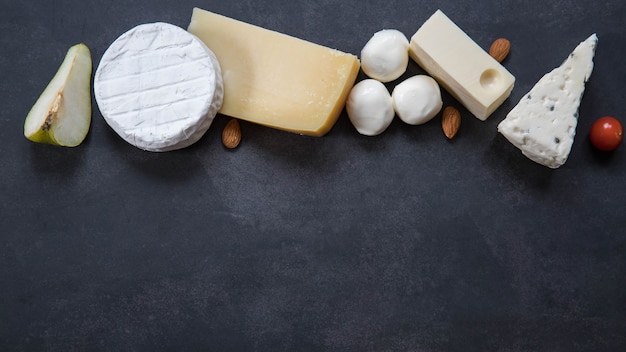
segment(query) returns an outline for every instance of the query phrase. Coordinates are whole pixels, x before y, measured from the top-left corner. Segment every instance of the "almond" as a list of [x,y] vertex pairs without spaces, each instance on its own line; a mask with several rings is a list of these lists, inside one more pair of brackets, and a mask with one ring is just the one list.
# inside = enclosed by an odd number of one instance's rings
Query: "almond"
[[508,55],[510,51],[510,41],[504,38],[499,38],[494,41],[489,49],[489,53],[493,58],[499,62],[502,62]]
[[222,133],[222,139],[223,145],[227,148],[232,149],[236,148],[239,144],[241,140],[241,131],[240,126],[238,120],[233,118],[227,124],[224,129]]
[[461,116],[459,111],[453,107],[449,106],[444,109],[442,116],[442,128],[445,134],[448,139],[452,139],[457,133],[460,127],[461,121]]

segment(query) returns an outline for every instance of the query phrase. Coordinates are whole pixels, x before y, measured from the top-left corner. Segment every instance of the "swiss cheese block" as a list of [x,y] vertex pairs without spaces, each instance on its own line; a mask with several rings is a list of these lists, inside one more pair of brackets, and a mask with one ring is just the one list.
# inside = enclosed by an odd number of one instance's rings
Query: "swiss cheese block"
[[129,143],[139,148],[150,151],[167,151],[186,147],[200,139],[208,129],[221,105],[223,97],[223,86],[219,64],[213,54],[203,42],[180,27],[165,23],[151,23],[139,25],[126,32],[113,42],[103,55],[94,77],[94,89],[96,101],[105,120],[117,134]]
[[411,39],[409,53],[411,58],[432,76],[452,95],[460,102],[477,118],[484,121],[498,108],[511,93],[515,79],[509,72],[478,45],[439,9],[421,26]]
[[574,50],[561,65],[542,77],[531,90],[527,93],[498,126],[498,131],[520,150],[530,159],[538,163],[551,168],[557,168],[563,165],[569,156],[575,135],[578,117],[578,110],[585,88],[585,84],[591,75],[594,67],[593,60],[598,37],[594,34],[577,46]]
[[237,118],[279,129],[314,136],[322,136],[332,128],[343,109],[348,95],[356,79],[360,66],[356,56],[206,11],[195,7],[188,30],[202,40],[216,54],[222,69],[225,89],[224,100],[220,113]]

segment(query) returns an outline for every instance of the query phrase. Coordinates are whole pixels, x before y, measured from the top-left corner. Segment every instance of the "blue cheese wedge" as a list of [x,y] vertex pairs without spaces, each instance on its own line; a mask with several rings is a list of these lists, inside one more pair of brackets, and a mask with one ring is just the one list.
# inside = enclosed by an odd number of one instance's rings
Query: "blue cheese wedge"
[[145,150],[159,152],[184,148],[199,140],[208,129],[222,104],[224,91],[221,71],[219,63],[212,51],[197,37],[181,28],[167,23],[151,23],[140,25],[121,35],[104,53],[94,77],[94,94],[100,110],[105,120],[117,134],[130,144]]
[[575,135],[578,117],[578,111],[581,99],[585,89],[585,84],[591,75],[594,66],[593,59],[598,38],[595,33],[578,45],[575,49],[561,65],[542,77],[531,90],[527,93],[498,126],[498,131],[503,135],[528,158],[542,165],[552,168],[557,168],[563,165],[569,156]]

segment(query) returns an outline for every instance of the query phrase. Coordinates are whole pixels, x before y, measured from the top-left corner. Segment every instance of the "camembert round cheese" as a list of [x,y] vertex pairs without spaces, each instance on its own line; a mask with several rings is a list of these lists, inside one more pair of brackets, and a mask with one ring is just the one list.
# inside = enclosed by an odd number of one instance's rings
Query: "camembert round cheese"
[[165,23],[152,23],[140,25],[121,35],[105,52],[96,71],[94,78],[94,90],[97,103],[104,118],[114,131],[130,144],[145,150],[159,152],[184,148],[198,141],[209,128],[223,101],[223,82],[219,63],[212,51],[194,35],[176,26]]

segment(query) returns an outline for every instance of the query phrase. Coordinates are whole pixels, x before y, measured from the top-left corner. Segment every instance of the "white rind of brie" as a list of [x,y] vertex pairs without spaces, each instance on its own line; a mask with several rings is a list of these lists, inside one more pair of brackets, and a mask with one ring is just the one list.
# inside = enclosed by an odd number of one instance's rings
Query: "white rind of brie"
[[575,49],[561,65],[542,77],[530,91],[522,97],[519,103],[511,110],[507,116],[498,126],[498,131],[503,135],[527,157],[540,164],[554,169],[563,165],[569,156],[575,135],[578,117],[578,110],[585,88],[585,84],[591,76],[594,67],[593,60],[598,37],[594,34],[579,44]]
[[123,34],[111,44],[104,54],[94,77],[94,94],[100,110],[105,120],[117,134],[130,144],[147,151],[161,152],[184,148],[198,141],[208,129],[222,104],[223,98],[223,86],[221,70],[217,59],[210,49],[194,35],[176,26],[165,23],[150,23],[137,26]]

